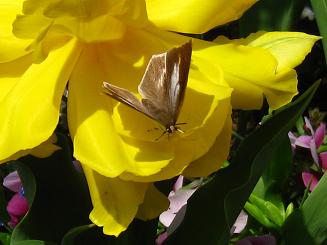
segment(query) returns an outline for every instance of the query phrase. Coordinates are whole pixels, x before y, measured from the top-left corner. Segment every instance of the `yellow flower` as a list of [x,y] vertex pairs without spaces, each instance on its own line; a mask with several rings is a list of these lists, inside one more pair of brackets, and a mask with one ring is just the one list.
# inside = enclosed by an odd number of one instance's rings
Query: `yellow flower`
[[[289,102],[296,93],[296,76],[293,67],[302,61],[318,38],[307,34],[278,33],[279,37],[263,34],[236,41],[216,40],[216,43],[193,39],[193,51],[187,91],[178,122],[187,122],[183,128],[184,134],[178,134],[156,141],[159,132],[150,129],[158,127],[156,122],[102,94],[102,83],[106,81],[135,93],[151,55],[164,52],[173,47],[187,42],[189,38],[165,30],[193,33],[202,33],[215,26],[237,18],[256,1],[252,0],[208,0],[204,1],[194,0],[183,1],[135,0],[0,0],[0,113],[2,117],[0,124],[0,162],[18,157],[46,141],[52,135],[58,122],[61,98],[68,81],[68,120],[70,133],[74,144],[74,156],[82,163],[89,187],[94,208],[89,217],[96,225],[104,227],[104,233],[118,236],[136,216],[145,219],[156,217],[166,206],[168,200],[154,188],[152,182],[173,177],[182,173],[188,176],[205,176],[217,170],[228,154],[231,131],[231,101],[234,107],[246,109],[260,107],[265,95],[272,108],[277,108]],[[298,48],[290,48],[295,43]]]

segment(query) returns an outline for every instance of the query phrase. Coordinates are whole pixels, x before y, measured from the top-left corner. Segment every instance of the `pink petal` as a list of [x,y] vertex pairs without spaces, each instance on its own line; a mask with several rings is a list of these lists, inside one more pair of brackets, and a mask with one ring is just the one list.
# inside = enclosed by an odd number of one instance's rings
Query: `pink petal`
[[319,166],[319,159],[317,151],[317,148],[314,140],[313,139],[310,143],[310,151],[313,159],[315,163]]
[[161,245],[168,237],[168,233],[167,232],[163,232],[165,233],[161,233],[157,238],[155,242],[156,244],[157,245]]
[[305,121],[305,125],[310,131],[312,136],[314,136],[314,131],[312,126],[308,118],[306,117],[304,117]]
[[181,174],[176,181],[173,187],[173,191],[175,192],[179,189],[182,188],[183,184],[184,178]]
[[320,159],[321,163],[321,167],[325,170],[327,170],[327,151],[325,152],[323,152],[319,154]]
[[295,144],[297,137],[291,132],[288,133],[288,137],[289,137],[292,149],[293,150],[295,150],[296,146]]
[[18,192],[22,189],[22,184],[19,176],[17,171],[14,171],[7,175],[3,180],[3,186],[4,186],[12,191],[17,193]]
[[10,215],[10,222],[9,220],[8,224],[10,227],[14,227],[18,224],[20,220],[19,217],[12,215]]
[[162,224],[166,227],[170,227],[169,226],[172,222],[174,219],[176,215],[176,213],[172,212],[168,208],[168,210],[163,212],[163,213],[160,214],[159,219]]
[[181,208],[187,204],[187,201],[192,195],[196,190],[197,189],[178,189],[173,195],[169,196],[170,204],[168,210],[162,213],[159,218],[160,222],[164,224],[167,227],[169,227],[173,221],[176,215],[180,210]]
[[310,188],[308,189],[312,192],[318,183],[318,180],[315,175],[312,174],[308,172],[302,172],[302,179],[305,186],[305,187],[309,187],[308,186],[311,180]]
[[306,148],[310,148],[310,143],[312,139],[312,137],[310,136],[302,136],[298,137],[295,141],[295,145],[300,146]]
[[20,194],[18,193],[16,193],[11,199],[8,203],[7,208],[8,213],[11,215],[18,216],[22,216],[26,214],[29,209],[28,202],[26,198]]
[[246,213],[242,210],[238,217],[237,218],[232,228],[233,229],[233,233],[237,234],[242,232],[244,228],[245,228],[247,223],[248,217],[247,213]]
[[315,139],[315,141],[317,148],[323,143],[323,140],[326,133],[326,124],[324,123],[320,123],[319,127],[316,129],[314,137]]

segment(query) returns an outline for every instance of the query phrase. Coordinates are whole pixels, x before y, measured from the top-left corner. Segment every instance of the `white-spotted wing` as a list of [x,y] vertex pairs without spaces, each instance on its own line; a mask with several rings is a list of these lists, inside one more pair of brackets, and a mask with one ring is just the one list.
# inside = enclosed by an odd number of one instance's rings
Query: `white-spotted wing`
[[171,132],[171,128],[174,128],[182,105],[187,85],[188,76],[190,65],[192,49],[192,43],[189,41],[181,46],[171,49],[164,53],[153,55],[150,60],[138,89],[139,92],[142,97],[141,101],[136,98],[132,93],[127,90],[110,84],[105,82],[103,84],[106,94],[119,101],[129,106],[155,120],[162,124],[168,132]]

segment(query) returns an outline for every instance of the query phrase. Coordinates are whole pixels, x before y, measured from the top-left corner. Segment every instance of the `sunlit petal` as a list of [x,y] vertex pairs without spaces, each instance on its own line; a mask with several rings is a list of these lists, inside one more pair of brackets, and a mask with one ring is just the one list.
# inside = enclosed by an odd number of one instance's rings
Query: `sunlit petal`
[[285,70],[291,69],[302,63],[305,57],[311,50],[314,44],[318,40],[322,37],[307,34],[299,32],[262,32],[262,31],[250,35],[250,36],[240,41],[245,45],[263,48],[267,50],[277,59],[278,65],[276,71],[277,73],[281,73]]
[[108,178],[101,175],[85,166],[84,167],[84,172],[87,179],[93,205],[93,209],[89,216],[92,222],[101,227],[103,227],[103,232],[108,235],[118,236],[123,231],[124,231],[134,218],[137,212],[139,206],[143,201],[148,185],[145,183],[122,181],[118,178]]
[[234,90],[232,97],[232,102],[233,108],[246,109],[257,109],[261,108],[264,96],[265,96],[270,107],[274,109],[278,108],[287,103],[297,94],[297,76],[295,71],[291,69],[286,70],[281,73],[277,73],[278,61],[269,50],[257,47],[246,46],[240,43],[241,41],[237,40],[225,41],[227,39],[219,38],[215,41],[221,44],[216,53],[210,56],[212,62],[216,62],[221,66],[225,73],[225,78],[228,83]]
[[163,1],[157,0],[146,0],[147,9],[149,18],[155,25],[162,29],[179,32],[188,33],[203,33],[215,27],[237,19],[258,0],[208,0],[204,1],[198,0],[178,1],[170,0]]
[[3,99],[0,105],[0,111],[2,118],[0,125],[0,132],[2,136],[0,143],[1,148],[0,159],[4,159],[9,157],[19,151],[35,147],[49,138],[55,128],[58,121],[60,104],[65,85],[69,77],[73,65],[78,55],[76,48],[76,44],[74,40],[60,49],[53,51],[49,57],[41,64],[32,64]]
[[21,13],[22,4],[23,0],[16,0],[8,1],[10,0],[0,1],[0,48],[1,46],[0,53],[0,63],[11,61],[27,54],[29,52],[24,49],[31,43],[31,40],[25,40],[19,39],[13,35],[12,30],[12,24],[17,14]]

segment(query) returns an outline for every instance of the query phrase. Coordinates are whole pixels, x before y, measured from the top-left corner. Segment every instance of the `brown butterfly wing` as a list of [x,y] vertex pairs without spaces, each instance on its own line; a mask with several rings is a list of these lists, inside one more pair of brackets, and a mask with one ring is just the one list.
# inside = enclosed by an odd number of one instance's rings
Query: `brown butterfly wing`
[[104,91],[105,93],[118,101],[123,103],[133,108],[134,109],[147,115],[146,111],[144,107],[140,101],[138,100],[136,96],[127,90],[113,85],[106,82],[104,82],[103,85]]
[[152,56],[138,89],[143,98],[142,103],[150,115],[162,124],[167,128],[176,123],[183,100],[187,83],[191,57],[192,47],[191,41],[188,42],[180,47],[174,48],[165,53]]

